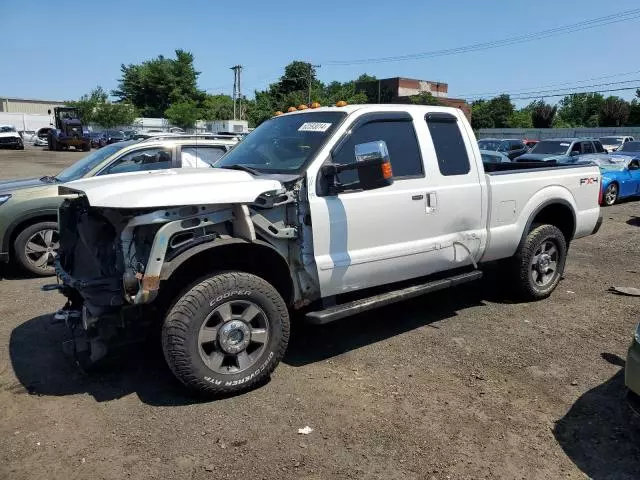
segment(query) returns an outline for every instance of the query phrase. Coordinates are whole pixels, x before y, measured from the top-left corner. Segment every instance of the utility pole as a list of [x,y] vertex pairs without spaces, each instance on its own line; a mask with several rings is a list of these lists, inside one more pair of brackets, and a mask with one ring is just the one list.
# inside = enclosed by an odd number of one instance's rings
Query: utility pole
[[242,118],[242,105],[241,82],[241,72],[243,67],[241,65],[237,65],[230,68],[234,71],[233,99],[233,119],[236,120],[238,115],[237,103],[239,107],[240,120]]
[[313,68],[319,68],[322,66],[320,65],[313,65],[309,62],[308,82],[308,106],[312,105],[311,104],[311,94],[312,74]]

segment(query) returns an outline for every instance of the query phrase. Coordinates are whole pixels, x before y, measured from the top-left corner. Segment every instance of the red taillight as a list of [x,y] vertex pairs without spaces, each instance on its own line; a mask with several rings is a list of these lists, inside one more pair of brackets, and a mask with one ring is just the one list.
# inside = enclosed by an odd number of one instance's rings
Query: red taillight
[[601,205],[602,203],[603,192],[603,188],[601,184],[599,190],[598,204]]

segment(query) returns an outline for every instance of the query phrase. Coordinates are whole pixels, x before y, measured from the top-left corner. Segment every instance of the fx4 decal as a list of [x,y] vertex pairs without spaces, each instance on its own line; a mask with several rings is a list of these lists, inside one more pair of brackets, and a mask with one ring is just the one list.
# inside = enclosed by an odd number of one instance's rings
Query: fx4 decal
[[580,186],[584,185],[597,184],[599,180],[598,177],[589,177],[585,178],[581,178],[580,181]]

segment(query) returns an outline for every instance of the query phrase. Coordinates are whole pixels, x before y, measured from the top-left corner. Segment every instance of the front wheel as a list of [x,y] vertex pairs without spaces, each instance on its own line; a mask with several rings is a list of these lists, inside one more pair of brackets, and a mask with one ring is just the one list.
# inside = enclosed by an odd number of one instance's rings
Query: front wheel
[[617,201],[619,192],[618,191],[618,185],[615,183],[611,183],[605,190],[603,197],[606,206],[610,206],[614,205]]
[[190,389],[209,396],[219,396],[237,394],[247,390],[267,379],[284,355],[289,339],[289,316],[286,304],[274,287],[259,277],[243,272],[229,272],[215,275],[195,285],[178,300],[165,319],[162,332],[163,351],[168,365],[177,378]]
[[58,241],[58,226],[56,222],[41,222],[30,226],[21,231],[17,236],[14,245],[15,258],[18,264],[25,270],[33,274],[40,276],[51,276],[55,274],[55,268],[54,261],[56,257],[59,246]]
[[556,287],[560,280],[564,271],[567,252],[567,243],[563,234],[556,226],[545,224],[536,226],[530,231],[514,257],[517,281],[516,286],[525,299],[536,300],[548,297]]

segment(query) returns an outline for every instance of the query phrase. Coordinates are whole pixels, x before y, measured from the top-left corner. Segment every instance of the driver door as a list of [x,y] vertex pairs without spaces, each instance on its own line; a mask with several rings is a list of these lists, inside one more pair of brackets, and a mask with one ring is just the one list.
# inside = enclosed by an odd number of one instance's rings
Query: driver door
[[621,181],[620,190],[620,197],[632,196],[640,194],[640,160],[636,159],[632,159],[627,168],[627,178]]

